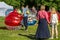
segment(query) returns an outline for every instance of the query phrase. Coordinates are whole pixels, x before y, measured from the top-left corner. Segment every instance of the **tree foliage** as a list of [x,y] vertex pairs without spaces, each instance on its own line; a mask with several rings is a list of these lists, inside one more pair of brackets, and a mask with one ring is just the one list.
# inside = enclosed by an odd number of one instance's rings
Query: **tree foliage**
[[37,5],[42,4],[43,4],[50,7],[54,6],[55,8],[60,10],[60,0],[37,0]]
[[54,6],[56,8],[60,10],[60,0],[0,0],[1,1],[3,1],[10,5],[14,6],[14,7],[18,6],[16,7],[21,7],[23,5],[29,4],[30,2],[34,2],[31,4],[30,5],[34,4],[36,6],[41,6],[39,5],[43,4],[50,7]]

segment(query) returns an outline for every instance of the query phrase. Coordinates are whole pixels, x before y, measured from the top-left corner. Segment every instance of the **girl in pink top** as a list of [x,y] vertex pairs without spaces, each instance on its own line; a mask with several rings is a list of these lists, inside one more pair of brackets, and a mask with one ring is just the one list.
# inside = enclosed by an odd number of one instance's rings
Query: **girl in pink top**
[[50,23],[48,19],[48,15],[46,11],[45,10],[45,6],[43,5],[41,5],[41,9],[38,13],[38,17],[37,15],[38,21],[38,27],[36,33],[36,40],[45,40],[50,37],[50,31],[49,33],[48,23]]
[[46,18],[47,22],[49,23],[48,15],[46,11],[44,10],[42,10],[38,12],[38,18],[37,16],[38,20],[41,18]]

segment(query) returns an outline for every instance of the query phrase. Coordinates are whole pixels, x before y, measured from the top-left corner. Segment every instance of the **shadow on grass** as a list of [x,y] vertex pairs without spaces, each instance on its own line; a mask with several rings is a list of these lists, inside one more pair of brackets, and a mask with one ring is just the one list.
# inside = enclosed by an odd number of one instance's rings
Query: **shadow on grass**
[[8,30],[5,26],[3,27],[4,26],[0,27],[0,29],[7,30]]
[[30,35],[26,35],[18,34],[18,35],[27,37],[28,38],[32,40],[35,40],[35,35],[29,34]]
[[18,28],[12,28],[14,27],[10,28],[10,29],[5,26],[0,26],[0,29],[5,30],[25,30],[21,28],[21,29],[17,27]]

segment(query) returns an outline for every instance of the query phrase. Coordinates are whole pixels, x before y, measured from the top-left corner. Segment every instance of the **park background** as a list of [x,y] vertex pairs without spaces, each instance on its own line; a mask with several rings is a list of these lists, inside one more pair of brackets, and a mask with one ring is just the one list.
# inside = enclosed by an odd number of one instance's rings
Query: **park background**
[[48,8],[53,6],[58,10],[60,10],[60,0],[0,0],[1,3],[3,1],[9,5],[13,6],[14,7],[21,7],[23,5],[29,5],[29,7],[35,6],[37,8],[42,4],[46,5]]
[[[23,28],[20,30],[7,30],[5,25],[4,22],[5,17],[0,17],[0,40],[31,40],[35,39],[35,33],[37,29],[37,25],[29,26],[29,27],[27,32],[23,30]],[[0,2],[4,2],[3,1],[7,4],[13,6],[14,8],[17,7],[21,7],[23,5],[29,5],[29,7],[30,7],[34,6],[38,9],[41,4],[43,4],[47,6],[48,7],[46,7],[48,11],[48,8],[53,6],[57,9],[56,10],[60,11],[60,0],[0,0]],[[59,37],[59,39],[52,39],[55,40],[60,40],[60,25],[58,25]],[[51,29],[51,27],[48,28]],[[51,40],[50,38],[49,40]]]

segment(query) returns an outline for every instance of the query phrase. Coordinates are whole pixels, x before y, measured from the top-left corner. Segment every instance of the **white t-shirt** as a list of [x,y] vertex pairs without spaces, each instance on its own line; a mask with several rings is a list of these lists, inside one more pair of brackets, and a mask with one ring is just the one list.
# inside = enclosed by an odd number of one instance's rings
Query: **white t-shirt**
[[57,23],[58,21],[58,17],[56,13],[54,14],[52,14],[51,19],[52,24],[53,23]]

